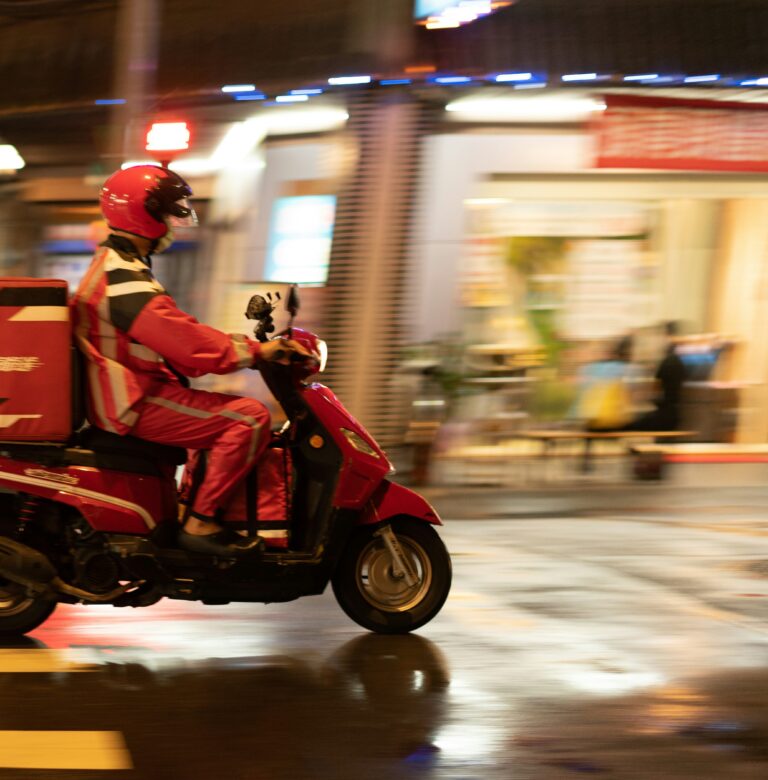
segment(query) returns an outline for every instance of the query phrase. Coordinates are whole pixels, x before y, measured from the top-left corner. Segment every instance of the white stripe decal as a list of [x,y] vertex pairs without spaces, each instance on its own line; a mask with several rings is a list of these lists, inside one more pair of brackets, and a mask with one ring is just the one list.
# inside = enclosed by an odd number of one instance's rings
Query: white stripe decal
[[134,768],[122,732],[114,731],[34,730],[1,730],[0,735],[0,767],[19,769],[62,770],[124,770]]
[[38,419],[43,416],[40,414],[21,414],[17,415],[0,415],[0,428],[6,428],[10,427],[20,420],[25,419]]
[[158,287],[149,282],[141,281],[134,281],[130,282],[124,282],[108,286],[107,290],[108,298],[117,297],[123,295],[145,292],[159,292]]
[[146,361],[155,363],[161,360],[160,354],[139,343],[129,343],[128,347],[128,351],[130,355]]
[[234,349],[238,359],[238,366],[241,368],[246,368],[253,365],[254,357],[245,336],[241,334],[228,334],[231,340]]
[[133,511],[138,514],[150,529],[155,527],[156,523],[147,510],[139,505],[129,501],[79,487],[65,486],[59,483],[32,477],[24,477],[12,473],[0,471],[0,481],[4,480],[52,489],[62,492],[98,500]]
[[147,396],[145,400],[150,403],[160,406],[179,413],[201,419],[208,419],[214,416],[214,413],[179,404],[163,397]]
[[149,270],[146,265],[137,261],[125,260],[115,253],[110,253],[107,257],[105,263],[105,270],[110,271],[120,269],[125,269],[135,271]]
[[65,306],[27,306],[9,318],[9,322],[67,322],[69,319],[69,309]]

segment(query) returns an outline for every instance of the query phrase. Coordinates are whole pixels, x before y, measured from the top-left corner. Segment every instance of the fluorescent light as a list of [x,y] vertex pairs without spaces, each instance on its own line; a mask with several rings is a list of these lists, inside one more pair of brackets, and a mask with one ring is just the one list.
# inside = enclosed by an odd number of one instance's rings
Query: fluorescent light
[[506,82],[521,82],[530,81],[532,78],[532,73],[507,73],[503,74],[499,74],[495,77],[495,81],[503,83]]
[[260,113],[248,120],[233,124],[229,129],[211,157],[214,167],[221,168],[236,163],[250,154],[264,135],[285,135],[327,131],[336,129],[343,126],[349,118],[347,112],[342,109],[324,108],[287,108],[271,109]]
[[445,109],[460,121],[515,122],[570,122],[585,121],[595,112],[606,109],[605,102],[588,97],[560,96],[510,97],[500,98],[464,98],[448,104]]
[[704,75],[692,76],[684,78],[684,83],[692,83],[713,82],[719,80],[721,76],[714,74],[709,75]]
[[659,78],[659,74],[639,74],[637,75],[633,75],[625,76],[623,80],[627,82],[638,81],[654,80]]
[[101,105],[105,106],[112,105],[121,105],[127,103],[126,99],[97,99],[94,101],[95,105]]
[[268,135],[287,135],[328,131],[340,128],[344,126],[349,117],[345,110],[336,108],[273,108],[258,117],[260,121],[264,122]]
[[169,166],[170,169],[184,175],[190,176],[201,175],[207,175],[215,172],[218,168],[212,158],[191,158],[182,158],[171,162]]
[[256,93],[252,94],[245,94],[241,95],[239,94],[235,96],[235,101],[258,101],[265,100],[265,95],[261,93]]
[[333,86],[367,84],[371,83],[372,78],[368,75],[358,75],[354,76],[346,76],[332,77],[328,79],[328,83]]
[[253,92],[256,90],[256,86],[253,84],[235,84],[231,85],[226,85],[221,88],[221,92],[226,93],[240,93]]
[[581,73],[579,74],[567,74],[562,76],[561,79],[564,82],[568,82],[591,81],[597,79],[597,73]]
[[532,83],[516,84],[513,88],[517,90],[539,89],[547,87],[547,82],[535,82],[537,83]]
[[740,85],[745,86],[768,86],[768,77],[763,77],[742,81],[741,80]]
[[484,207],[498,205],[502,205],[510,201],[506,198],[499,198],[489,197],[487,198],[469,198],[464,201],[465,205],[469,207]]
[[442,77],[436,77],[432,80],[436,83],[443,84],[461,84],[470,82],[473,80],[467,76],[444,76]]
[[211,156],[212,165],[218,169],[227,167],[240,161],[252,152],[256,145],[264,136],[263,126],[255,118],[242,122],[237,122],[230,126],[223,138]]
[[8,144],[0,144],[0,171],[12,171],[19,170],[25,167],[25,162],[14,145]]
[[319,88],[312,88],[310,89],[294,89],[290,91],[290,94],[295,95],[313,95],[322,94],[323,90]]
[[412,79],[406,78],[400,79],[391,79],[381,80],[379,83],[384,86],[395,85],[406,85],[412,83]]
[[292,103],[305,102],[309,99],[308,95],[304,94],[290,94],[286,95],[280,95],[275,98],[275,102],[280,103]]

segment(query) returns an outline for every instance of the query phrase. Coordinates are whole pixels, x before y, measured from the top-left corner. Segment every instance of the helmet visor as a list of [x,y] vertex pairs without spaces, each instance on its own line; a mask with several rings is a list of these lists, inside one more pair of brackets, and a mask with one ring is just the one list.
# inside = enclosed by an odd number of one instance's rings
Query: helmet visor
[[198,224],[197,216],[188,199],[184,198],[173,203],[171,210],[166,216],[166,221],[169,227],[174,228],[185,228],[196,227]]

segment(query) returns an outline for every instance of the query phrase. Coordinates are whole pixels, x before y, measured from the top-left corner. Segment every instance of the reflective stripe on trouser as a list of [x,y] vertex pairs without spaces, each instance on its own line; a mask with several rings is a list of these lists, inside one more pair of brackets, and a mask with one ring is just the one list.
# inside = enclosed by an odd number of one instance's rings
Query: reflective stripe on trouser
[[266,447],[270,434],[270,416],[265,406],[254,399],[184,388],[176,385],[167,385],[145,399],[139,410],[139,419],[130,432],[133,436],[154,442],[197,450],[209,450],[205,479],[197,491],[192,509],[195,515],[206,519],[213,518],[218,510],[224,508],[231,493]]

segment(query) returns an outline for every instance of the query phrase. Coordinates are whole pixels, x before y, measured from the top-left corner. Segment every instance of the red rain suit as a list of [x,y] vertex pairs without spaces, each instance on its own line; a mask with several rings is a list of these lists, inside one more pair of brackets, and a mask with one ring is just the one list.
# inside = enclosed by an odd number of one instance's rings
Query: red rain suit
[[180,310],[154,277],[149,266],[129,240],[113,235],[100,247],[71,302],[76,342],[87,360],[88,420],[99,428],[122,435],[129,434],[151,441],[196,450],[209,449],[205,479],[198,489],[192,509],[193,516],[212,521],[226,504],[229,495],[265,448],[269,438],[269,412],[256,400],[186,388],[177,375],[196,377],[209,373],[224,374],[253,365],[260,353],[259,343],[239,335],[228,335],[201,323]]

